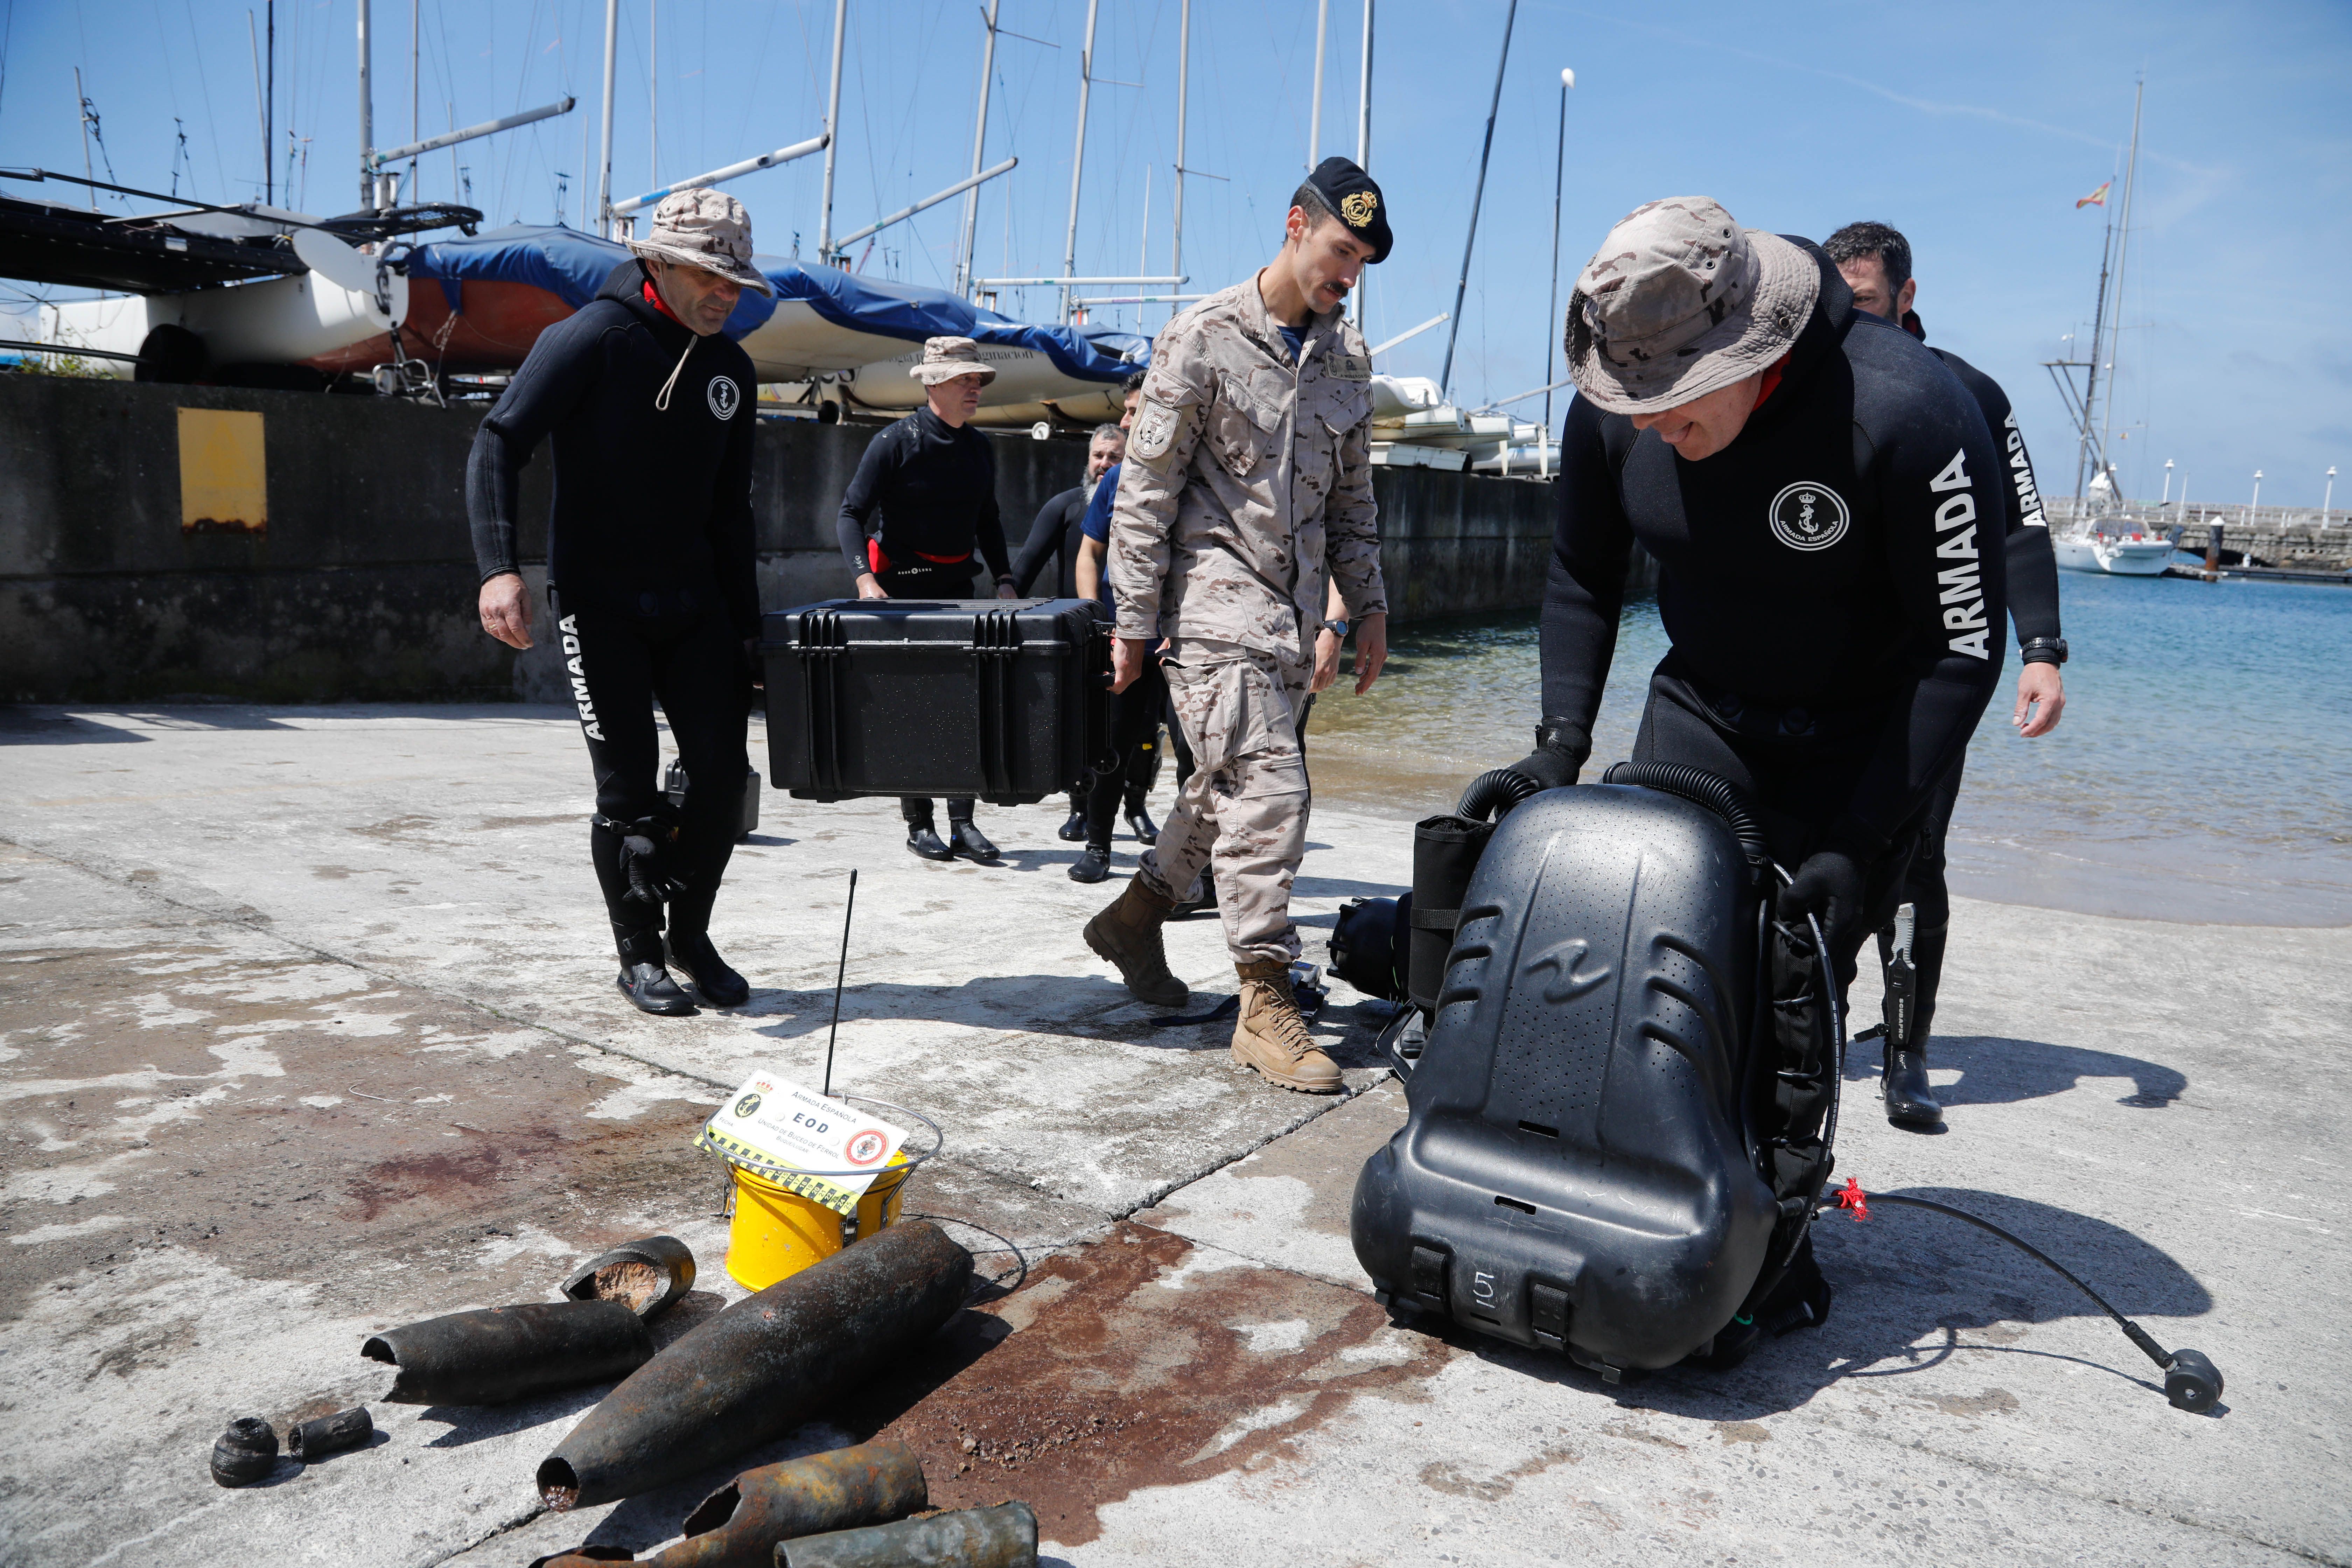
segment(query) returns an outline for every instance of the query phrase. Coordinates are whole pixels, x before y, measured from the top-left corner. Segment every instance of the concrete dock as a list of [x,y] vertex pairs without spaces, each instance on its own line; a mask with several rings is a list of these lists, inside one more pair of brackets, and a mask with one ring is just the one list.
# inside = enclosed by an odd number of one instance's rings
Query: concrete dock
[[[747,1008],[655,1020],[621,999],[585,851],[588,769],[568,711],[531,707],[277,708],[0,709],[0,1563],[523,1564],[583,1542],[644,1552],[736,1469],[880,1433],[919,1449],[937,1506],[1031,1500],[1052,1562],[1066,1564],[2352,1563],[2352,1346],[2345,1331],[2352,1137],[2335,1104],[2352,1005],[2352,930],[2171,925],[1959,900],[1936,1050],[1948,1130],[1923,1137],[1885,1124],[1867,1049],[1851,1064],[1839,1165],[1868,1188],[1945,1198],[2018,1229],[2102,1289],[2163,1342],[2205,1351],[2229,1379],[2222,1407],[2197,1416],[2167,1406],[2156,1369],[2065,1282],[1989,1237],[1916,1210],[1822,1221],[1818,1246],[1837,1300],[1826,1326],[1768,1343],[1735,1373],[1662,1372],[1612,1386],[1556,1357],[1391,1326],[1347,1244],[1348,1201],[1360,1161],[1402,1121],[1402,1094],[1370,1044],[1384,1010],[1336,984],[1318,1031],[1346,1068],[1348,1096],[1316,1100],[1272,1089],[1231,1062],[1225,1025],[1156,1027],[1078,937],[1114,888],[1071,884],[1056,805],[981,810],[1005,865],[933,867],[904,854],[892,802],[814,805],[770,792],[721,900],[713,935],[756,988]],[[357,1353],[369,1332],[457,1309],[546,1299],[579,1258],[648,1230],[684,1237],[702,1261],[697,1291],[656,1328],[664,1341],[744,1293],[724,1275],[723,1167],[690,1146],[699,1121],[755,1067],[822,1074],[848,869],[860,873],[835,1081],[936,1119],[946,1140],[908,1201],[973,1250],[991,1288],[936,1339],[820,1422],[693,1479],[606,1508],[543,1512],[530,1476],[601,1387],[490,1409],[383,1405],[392,1373]],[[1321,790],[1297,904],[1314,960],[1341,900],[1399,891],[1410,874],[1410,828],[1332,769]],[[235,1415],[292,1419],[364,1401],[381,1430],[375,1445],[228,1492],[205,1473],[212,1440]],[[1171,959],[1205,1005],[1234,985],[1216,923],[1171,926]]]

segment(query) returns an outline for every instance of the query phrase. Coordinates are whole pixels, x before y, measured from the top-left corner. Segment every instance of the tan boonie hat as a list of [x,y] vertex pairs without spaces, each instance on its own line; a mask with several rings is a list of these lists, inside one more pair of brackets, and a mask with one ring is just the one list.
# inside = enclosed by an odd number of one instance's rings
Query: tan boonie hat
[[1811,312],[1820,290],[1819,266],[1809,253],[1771,232],[1741,229],[1720,205],[1706,197],[1678,197],[1647,203],[1621,219],[1579,277],[1567,315],[1565,342],[1571,375],[1580,394],[1607,412],[1630,415],[1659,412],[1723,388],[1765,369],[1787,352]]
[[703,268],[772,298],[773,285],[752,265],[751,226],[748,212],[738,199],[719,191],[700,188],[673,192],[658,204],[647,237],[625,242],[637,256]]
[[966,374],[978,374],[983,377],[983,385],[996,378],[996,369],[980,360],[978,346],[971,338],[961,336],[939,336],[927,339],[921,361],[910,368],[910,374],[928,386]]

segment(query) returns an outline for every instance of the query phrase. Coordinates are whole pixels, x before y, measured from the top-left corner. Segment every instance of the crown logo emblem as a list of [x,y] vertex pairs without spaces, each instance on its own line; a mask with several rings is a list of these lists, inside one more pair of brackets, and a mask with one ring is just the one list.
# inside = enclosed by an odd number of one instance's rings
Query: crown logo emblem
[[1352,193],[1340,202],[1340,215],[1351,227],[1361,228],[1371,221],[1378,205],[1378,196],[1370,191]]

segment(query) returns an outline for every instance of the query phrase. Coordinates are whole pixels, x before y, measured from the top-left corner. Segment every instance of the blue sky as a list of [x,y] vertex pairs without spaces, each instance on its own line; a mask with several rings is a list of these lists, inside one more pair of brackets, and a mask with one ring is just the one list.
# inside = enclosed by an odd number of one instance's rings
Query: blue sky
[[[2072,435],[2042,361],[2060,357],[2064,333],[2087,331],[2097,276],[2102,215],[2072,204],[2118,169],[2137,71],[2149,83],[2116,405],[2126,489],[2153,497],[2169,457],[2195,499],[2245,500],[2259,466],[2264,502],[2316,504],[2330,463],[2352,472],[2352,326],[2332,281],[2352,244],[2352,6],[2293,0],[2269,5],[2054,4],[1761,6],[1664,22],[1658,11],[1521,0],[1455,361],[1454,391],[1469,402],[1541,385],[1558,320],[1547,312],[1559,68],[1573,66],[1559,249],[1567,279],[1624,210],[1662,195],[1712,195],[1746,224],[1818,237],[1853,217],[1892,221],[1914,240],[1930,340],[1965,354],[2010,389],[2052,492],[2073,488]],[[211,200],[257,195],[261,161],[247,16],[257,0],[1,0],[0,163],[80,170],[72,71],[79,66],[121,183],[171,190],[178,118],[188,137],[179,187]],[[614,184],[625,195],[814,134],[822,124],[831,0],[623,0]],[[1379,11],[1371,167],[1387,193],[1399,242],[1367,292],[1374,342],[1451,307],[1505,9],[1503,0],[1392,0]],[[599,0],[421,0],[420,119],[426,132],[579,94],[573,115],[459,151],[474,202],[498,222],[549,220],[581,221],[583,132],[593,143],[603,25]],[[1195,0],[1183,263],[1196,290],[1223,286],[1263,261],[1307,156],[1317,0]],[[846,232],[955,180],[969,167],[982,34],[977,0],[851,0],[835,230]],[[1180,0],[1102,0],[1076,255],[1081,273],[1167,270]],[[1083,0],[1004,0],[986,160],[1022,159],[982,200],[977,263],[983,275],[1057,272],[1067,220]],[[278,127],[299,139],[293,195],[322,215],[356,205],[355,0],[278,0]],[[737,181],[765,251],[814,250],[822,180],[817,159]],[[884,275],[940,284],[952,272],[961,205],[952,201],[883,236],[863,265]],[[1353,153],[1360,0],[1331,0],[1322,150]],[[409,0],[374,0],[378,143],[408,138]],[[1387,355],[1383,369],[1435,375],[1445,350],[1443,327]],[[659,17],[660,164],[650,165],[648,11]],[[452,158],[425,161],[423,195],[452,195]],[[1050,314],[1051,290],[1034,291],[1025,313]]]

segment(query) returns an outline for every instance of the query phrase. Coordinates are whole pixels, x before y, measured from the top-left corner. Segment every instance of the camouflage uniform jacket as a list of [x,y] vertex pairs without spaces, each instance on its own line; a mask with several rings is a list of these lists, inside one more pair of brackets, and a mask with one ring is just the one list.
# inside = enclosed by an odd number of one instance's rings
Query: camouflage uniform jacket
[[1370,456],[1370,362],[1362,338],[1337,311],[1309,319],[1296,363],[1253,278],[1181,314],[1159,335],[1123,467],[1111,524],[1108,568],[1119,637],[1210,639],[1304,662],[1324,616],[1327,566],[1352,618],[1386,611]]

